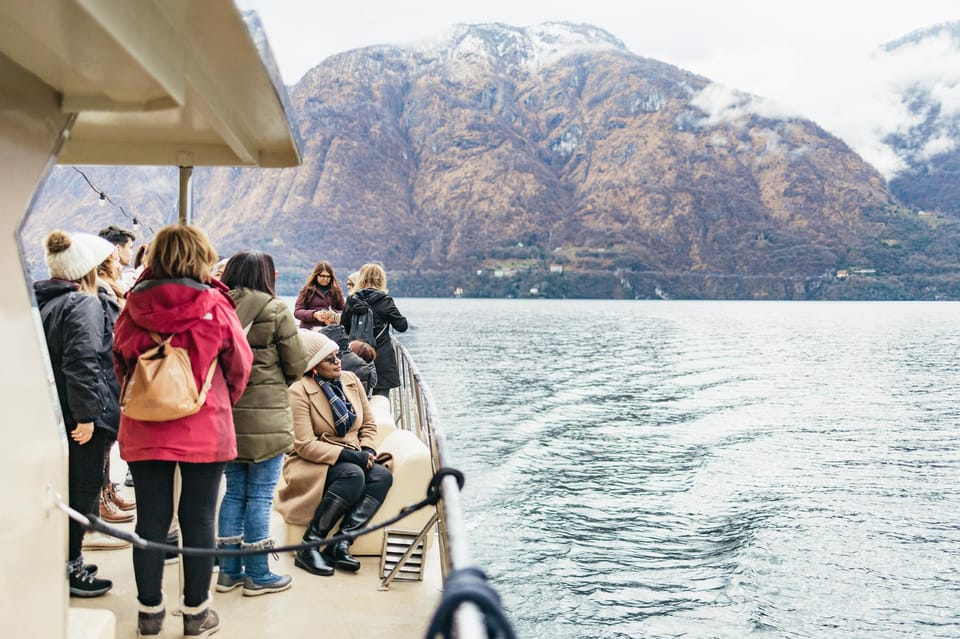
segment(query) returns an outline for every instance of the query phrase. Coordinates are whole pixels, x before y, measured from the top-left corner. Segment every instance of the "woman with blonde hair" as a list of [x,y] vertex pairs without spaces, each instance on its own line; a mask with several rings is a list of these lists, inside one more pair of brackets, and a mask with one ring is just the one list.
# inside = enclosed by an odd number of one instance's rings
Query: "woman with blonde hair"
[[348,276],[346,281],[347,291],[347,297],[353,294],[356,288],[356,282],[359,278],[359,272],[355,271]]
[[342,289],[331,264],[325,261],[320,261],[316,265],[299,293],[295,303],[294,315],[300,322],[299,328],[311,330],[317,329],[330,324],[336,324],[344,307],[344,297]]
[[[142,353],[156,346],[157,340],[172,337],[170,344],[187,350],[198,389],[214,363],[210,390],[198,413],[163,422],[138,420],[125,414],[121,416],[119,438],[121,457],[127,461],[133,475],[138,511],[137,534],[148,541],[164,543],[174,514],[174,471],[179,468],[182,486],[177,512],[184,547],[215,548],[214,526],[219,486],[226,463],[238,456],[232,409],[245,390],[254,358],[226,287],[210,274],[218,256],[204,233],[194,226],[172,225],[160,229],[150,246],[146,268],[127,298],[127,302],[116,323],[114,357],[117,378],[124,381]],[[184,591],[181,598],[184,637],[205,637],[219,629],[219,617],[210,607],[210,586],[214,557],[186,555],[182,558]],[[133,548],[133,563],[139,605],[138,636],[152,636],[160,634],[166,612],[162,588],[164,557],[163,551]]]
[[[113,340],[97,292],[97,266],[114,252],[114,245],[94,235],[53,230],[44,241],[45,259],[51,279],[35,282],[34,286],[68,443],[68,495],[70,507],[83,513],[96,512],[103,483],[103,469],[106,440],[116,436],[119,408],[117,400],[107,381],[114,376],[108,359]],[[96,577],[96,567],[84,565],[82,554],[83,528],[71,518],[69,526],[67,571],[71,596],[96,597],[110,590],[113,582]]]
[[373,310],[373,327],[376,355],[374,362],[376,373],[376,383],[372,392],[376,395],[389,396],[390,389],[400,386],[399,370],[390,334],[390,327],[399,332],[405,332],[408,327],[407,319],[400,313],[392,297],[388,294],[386,273],[381,264],[375,261],[361,266],[356,283],[356,291],[348,299],[341,317],[340,323],[349,331],[353,314],[365,314],[368,308]]
[[[120,283],[120,269],[117,252],[115,249],[97,268],[97,280],[98,296],[104,311],[107,332],[111,334],[111,340],[101,351],[101,367],[110,373],[106,382],[115,402],[119,402],[119,385],[113,372],[112,353],[112,335],[115,324],[124,303],[125,290]],[[107,438],[105,446],[103,480],[103,487],[100,500],[99,514],[101,518],[110,523],[124,523],[133,521],[135,517],[133,511],[136,507],[135,501],[126,500],[120,492],[117,484],[112,481],[110,460],[113,446],[116,441],[116,429]],[[119,411],[112,417],[115,425],[119,423]],[[128,544],[114,547],[128,547]]]
[[121,276],[121,270],[117,255],[117,251],[115,249],[105,260],[98,265],[97,269],[98,287],[101,291],[101,297],[105,295],[110,298],[114,302],[118,309],[123,306],[125,291],[120,280]]

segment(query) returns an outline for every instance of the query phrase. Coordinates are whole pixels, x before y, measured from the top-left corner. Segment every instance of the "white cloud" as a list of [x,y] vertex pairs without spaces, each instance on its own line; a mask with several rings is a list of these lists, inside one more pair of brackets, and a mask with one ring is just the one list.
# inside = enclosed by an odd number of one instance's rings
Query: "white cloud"
[[949,151],[957,146],[956,140],[945,136],[941,136],[930,140],[926,143],[921,151],[920,158],[925,160],[929,160],[941,154]]
[[[920,28],[960,19],[960,9],[955,0],[916,0],[878,5],[874,0],[806,0],[802,3],[759,0],[636,0],[627,3],[622,0],[493,0],[459,3],[442,0],[416,0],[412,4],[371,0],[360,3],[321,3],[310,0],[243,0],[259,9],[284,78],[290,84],[330,54],[374,44],[405,44],[448,31],[456,23],[500,22],[520,27],[556,20],[595,25],[623,41],[633,53],[667,62],[742,91],[768,98],[787,113],[801,113],[842,139],[889,177],[900,164],[881,143],[883,137],[917,121],[891,91],[918,82],[930,86],[946,113],[960,112],[960,64],[945,38],[932,38],[888,56],[877,54],[879,46]],[[728,103],[726,116],[736,113],[737,102]]]
[[941,108],[941,113],[946,116],[951,116],[960,115],[960,84],[949,85],[943,84],[934,87],[931,93],[934,98],[940,102]]
[[700,122],[701,125],[734,124],[741,123],[747,118],[753,115],[769,118],[784,118],[797,117],[798,113],[792,113],[770,99],[751,95],[719,83],[710,83],[691,100],[691,104],[707,113],[707,117]]

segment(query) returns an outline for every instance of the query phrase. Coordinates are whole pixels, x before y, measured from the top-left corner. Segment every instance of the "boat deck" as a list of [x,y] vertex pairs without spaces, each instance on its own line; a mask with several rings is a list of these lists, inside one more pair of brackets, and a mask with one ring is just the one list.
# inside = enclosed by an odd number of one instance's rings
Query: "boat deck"
[[[253,597],[243,597],[240,587],[229,593],[215,592],[216,572],[211,581],[213,604],[221,619],[220,636],[238,639],[281,637],[285,639],[332,637],[339,639],[381,638],[400,639],[423,637],[441,596],[442,582],[438,544],[435,538],[426,555],[423,581],[394,581],[386,591],[379,591],[380,557],[358,557],[362,564],[361,570],[354,574],[338,571],[331,577],[316,576],[294,566],[292,553],[281,553],[279,562],[271,558],[271,569],[278,574],[290,574],[295,580],[288,591]],[[116,638],[136,637],[137,604],[132,562],[132,547],[118,550],[84,550],[85,562],[98,564],[100,577],[111,579],[115,586],[104,596],[88,599],[71,597],[70,607],[112,610],[116,618]],[[160,639],[182,637],[182,623],[179,616],[173,615],[179,611],[180,567],[178,563],[165,565],[164,590],[167,600],[167,618]],[[282,544],[285,537],[285,525],[281,517],[273,512],[270,532]],[[114,453],[113,473],[122,477],[127,467]],[[84,637],[79,628],[70,628],[70,637]],[[134,489],[121,487],[124,496],[132,497]],[[117,526],[132,531],[134,522]]]

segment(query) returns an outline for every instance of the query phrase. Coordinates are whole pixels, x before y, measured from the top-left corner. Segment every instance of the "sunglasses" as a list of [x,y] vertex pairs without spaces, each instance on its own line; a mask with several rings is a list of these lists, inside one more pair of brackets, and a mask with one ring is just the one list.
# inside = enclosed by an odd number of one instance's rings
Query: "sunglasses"
[[326,279],[331,278],[331,275],[326,273],[322,273],[317,275],[317,279],[322,278]]
[[335,354],[329,356],[321,361],[320,363],[335,364],[339,361],[339,357]]

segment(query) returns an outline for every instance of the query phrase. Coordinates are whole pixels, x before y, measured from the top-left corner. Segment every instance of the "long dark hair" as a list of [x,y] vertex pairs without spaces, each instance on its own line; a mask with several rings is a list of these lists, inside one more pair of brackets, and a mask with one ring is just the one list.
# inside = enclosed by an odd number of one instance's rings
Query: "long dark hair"
[[222,276],[221,281],[231,289],[243,287],[268,293],[271,297],[276,297],[275,288],[276,273],[273,259],[270,254],[260,251],[253,250],[239,252],[230,257],[225,266]]
[[334,307],[342,306],[344,302],[344,297],[341,286],[330,263],[326,261],[320,261],[316,265],[298,295],[297,303],[305,303],[308,295],[311,290],[320,290],[315,278],[321,273],[326,272],[331,275],[331,279],[329,287],[331,294],[331,300]]

